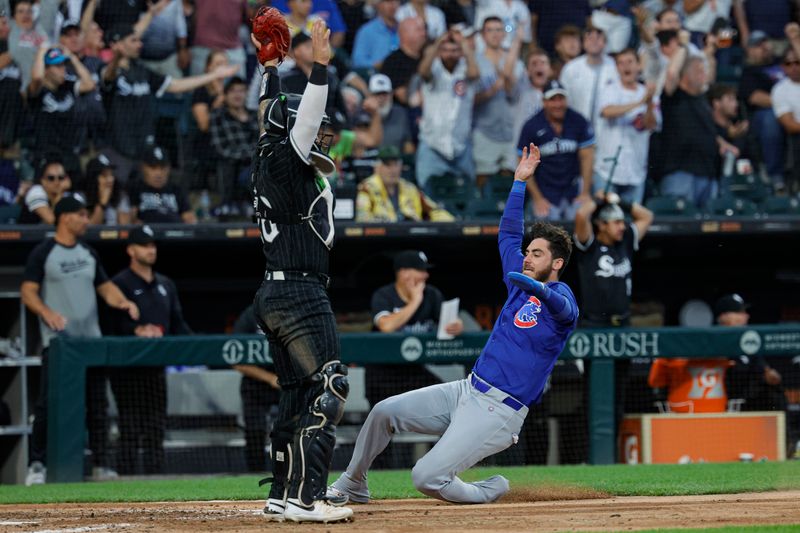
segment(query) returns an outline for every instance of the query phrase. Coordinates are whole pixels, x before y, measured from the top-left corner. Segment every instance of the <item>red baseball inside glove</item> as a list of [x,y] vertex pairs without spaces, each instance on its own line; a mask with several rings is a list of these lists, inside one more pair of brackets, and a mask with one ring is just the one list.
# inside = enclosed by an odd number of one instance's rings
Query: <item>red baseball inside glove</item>
[[279,63],[283,61],[288,52],[291,41],[290,33],[284,17],[282,13],[274,7],[262,6],[258,11],[252,22],[252,31],[254,36],[262,45],[257,54],[260,64],[277,58]]

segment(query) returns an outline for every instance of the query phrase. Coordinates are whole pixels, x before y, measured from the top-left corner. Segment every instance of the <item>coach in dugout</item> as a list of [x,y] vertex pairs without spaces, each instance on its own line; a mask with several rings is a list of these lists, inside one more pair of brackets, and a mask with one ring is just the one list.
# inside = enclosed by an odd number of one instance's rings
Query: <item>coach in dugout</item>
[[[166,382],[163,367],[122,367],[110,372],[110,381],[119,412],[119,455],[117,467],[120,474],[137,474],[137,454],[141,447],[143,462],[142,469],[145,474],[163,473],[164,465],[163,441],[166,424]],[[130,230],[126,251],[130,259],[130,266],[111,278],[126,297],[137,305],[140,312],[138,320],[119,312],[113,314],[109,328],[109,334],[149,338],[158,338],[168,335],[187,335],[193,333],[184,320],[174,281],[154,271],[153,267],[158,256],[154,233],[147,225]]]

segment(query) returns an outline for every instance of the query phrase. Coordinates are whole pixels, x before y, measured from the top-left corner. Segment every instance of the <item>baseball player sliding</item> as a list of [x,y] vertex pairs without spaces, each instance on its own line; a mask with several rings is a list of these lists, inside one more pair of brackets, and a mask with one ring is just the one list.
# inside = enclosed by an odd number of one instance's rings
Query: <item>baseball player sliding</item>
[[569,260],[572,246],[570,237],[565,230],[546,223],[535,223],[524,236],[523,208],[527,181],[531,179],[540,161],[539,149],[532,144],[523,150],[499,229],[499,248],[508,297],[491,335],[469,377],[463,380],[431,386],[388,398],[374,406],[357,438],[353,456],[347,470],[328,489],[326,496],[366,504],[370,497],[366,474],[375,457],[384,450],[396,432],[408,431],[441,436],[440,440],[412,469],[414,487],[426,495],[454,503],[482,503],[495,501],[509,490],[508,480],[498,475],[472,483],[464,483],[457,475],[486,457],[506,449],[515,442],[530,405],[541,400],[545,384],[557,358],[577,323],[578,310],[575,298],[569,287],[558,280]]

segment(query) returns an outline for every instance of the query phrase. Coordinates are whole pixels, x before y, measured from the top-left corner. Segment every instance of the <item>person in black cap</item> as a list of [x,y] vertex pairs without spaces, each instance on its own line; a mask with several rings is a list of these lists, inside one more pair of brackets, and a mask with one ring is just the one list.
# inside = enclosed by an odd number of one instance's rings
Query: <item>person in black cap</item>
[[[55,206],[56,233],[54,237],[45,239],[29,255],[20,291],[22,300],[30,311],[40,318],[40,329],[43,346],[41,380],[38,399],[34,411],[35,417],[31,439],[30,463],[26,485],[45,483],[46,469],[48,385],[47,356],[51,340],[58,335],[95,338],[102,336],[98,320],[97,294],[110,307],[125,313],[133,320],[139,320],[139,310],[136,304],[127,298],[115,283],[109,279],[94,249],[80,240],[89,225],[88,213],[85,204],[75,197],[63,197]],[[114,473],[108,469],[107,459],[106,382],[104,369],[89,370],[87,382],[87,414],[89,434],[89,446],[93,452],[94,474],[96,478],[114,477]]]
[[[163,367],[117,368],[109,375],[119,413],[119,427],[120,435],[117,468],[121,474],[147,474],[164,473],[164,452],[162,446],[166,424],[166,384]],[[107,334],[155,338],[172,335],[188,335],[192,333],[184,318],[176,287],[171,279],[153,270],[157,259],[157,249],[154,232],[148,225],[133,228],[129,233],[126,251],[130,259],[129,267],[116,274],[112,280],[128,298],[136,304],[140,311],[138,320],[119,312],[113,313]],[[138,457],[142,457],[143,465],[138,464]]]
[[155,99],[166,93],[181,93],[191,91],[218,79],[223,79],[234,75],[239,67],[235,65],[222,66],[207,74],[176,79],[158,74],[145,67],[138,61],[142,45],[141,37],[130,24],[118,24],[110,29],[108,36],[114,55],[113,59],[103,71],[101,79],[101,87],[108,114],[110,147],[104,151],[117,167],[117,178],[126,185],[136,163],[155,141]]
[[173,183],[169,183],[170,163],[164,151],[158,146],[146,148],[141,167],[141,179],[133,183],[130,189],[131,218],[134,223],[182,223],[197,224],[197,217],[190,207],[188,197],[182,189]]
[[[34,155],[38,158],[49,152],[59,153],[69,174],[75,177],[79,176],[81,168],[78,158],[81,146],[82,136],[76,134],[76,125],[79,119],[77,104],[79,96],[94,91],[96,86],[91,74],[74,54],[68,50],[59,48],[41,48],[38,52],[32,68],[32,78],[27,90],[28,103],[33,113],[35,138]],[[67,76],[67,63],[78,76]]]
[[[441,307],[444,297],[439,289],[427,283],[431,266],[425,253],[418,250],[407,250],[399,253],[394,257],[393,264],[395,276],[394,282],[381,287],[374,292],[371,299],[371,311],[373,318],[373,331],[388,333],[402,332],[408,334],[433,333],[437,331]],[[372,407],[387,397],[442,382],[423,365],[407,365],[403,366],[374,364],[365,366],[365,376],[366,396]],[[463,323],[459,318],[445,327],[448,334],[459,335],[463,332]]]
[[88,162],[85,173],[85,198],[90,214],[90,222],[94,224],[117,225],[125,225],[130,223],[130,207],[127,196],[116,179],[114,173],[115,167],[107,157],[102,153]]
[[420,221],[445,222],[455,220],[452,215],[416,187],[413,183],[401,178],[402,158],[399,149],[394,146],[384,146],[377,153],[378,162],[373,175],[359,183],[356,204],[356,222],[377,222]]

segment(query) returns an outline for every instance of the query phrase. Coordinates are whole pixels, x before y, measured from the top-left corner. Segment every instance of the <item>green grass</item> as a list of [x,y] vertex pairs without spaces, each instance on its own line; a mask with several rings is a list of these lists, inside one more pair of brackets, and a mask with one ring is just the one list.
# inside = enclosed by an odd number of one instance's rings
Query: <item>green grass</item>
[[[537,467],[485,467],[472,469],[464,473],[463,478],[468,481],[480,479],[499,473],[510,479],[512,488],[545,487],[583,488],[615,495],[639,495],[644,496],[731,493],[800,489],[800,462],[788,462],[629,466],[625,465]],[[95,502],[222,500],[256,500],[265,497],[265,489],[257,487],[259,476],[237,476],[233,477],[196,477],[164,480],[124,481],[98,483],[52,484],[31,487],[17,486],[0,486],[0,504],[24,503]],[[375,471],[370,473],[370,488],[374,499],[423,497],[412,486],[409,470]]]

